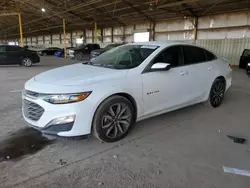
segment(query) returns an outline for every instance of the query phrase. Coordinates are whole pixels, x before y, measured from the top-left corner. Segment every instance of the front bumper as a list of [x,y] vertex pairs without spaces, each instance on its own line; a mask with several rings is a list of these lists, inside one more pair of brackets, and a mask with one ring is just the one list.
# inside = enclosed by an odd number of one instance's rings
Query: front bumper
[[[33,97],[23,94],[22,99],[36,104],[43,108],[44,110],[42,114],[38,119],[32,120],[25,112],[25,108],[23,104],[22,108],[22,112],[25,122],[30,126],[46,134],[54,135],[58,136],[67,137],[73,137],[78,136],[87,135],[91,133],[91,127],[94,111],[95,113],[95,104],[91,102],[88,98],[80,102],[73,103],[69,104],[51,104],[43,100],[42,98],[38,97],[37,98]],[[49,125],[51,121],[57,118],[67,117],[65,116],[75,116],[74,122],[63,124]]]

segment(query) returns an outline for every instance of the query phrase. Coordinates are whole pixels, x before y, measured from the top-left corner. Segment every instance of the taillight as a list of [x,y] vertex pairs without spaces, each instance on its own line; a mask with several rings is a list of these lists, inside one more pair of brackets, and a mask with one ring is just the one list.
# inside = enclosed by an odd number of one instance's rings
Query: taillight
[[232,64],[229,64],[229,66],[232,70]]

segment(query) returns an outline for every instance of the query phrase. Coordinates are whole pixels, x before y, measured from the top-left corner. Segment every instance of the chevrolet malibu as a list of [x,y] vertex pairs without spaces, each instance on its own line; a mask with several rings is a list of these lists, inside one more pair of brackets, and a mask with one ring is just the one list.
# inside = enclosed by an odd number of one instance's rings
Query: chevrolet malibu
[[93,132],[96,137],[105,142],[113,142],[121,139],[128,134],[135,122],[151,117],[198,103],[205,102],[213,107],[217,107],[221,105],[225,93],[231,85],[231,66],[226,60],[216,56],[212,52],[197,46],[172,42],[149,42],[145,43],[136,43],[124,45],[110,50],[89,62],[71,65],[51,70],[38,75],[26,82],[23,92],[23,116],[27,124],[47,134],[65,137],[74,137],[83,135],[87,135]]

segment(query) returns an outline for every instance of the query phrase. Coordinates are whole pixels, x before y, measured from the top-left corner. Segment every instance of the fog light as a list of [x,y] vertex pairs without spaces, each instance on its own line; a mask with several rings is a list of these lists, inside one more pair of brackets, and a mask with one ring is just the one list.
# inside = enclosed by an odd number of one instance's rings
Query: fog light
[[47,125],[47,126],[54,125],[64,124],[71,123],[75,121],[75,115],[71,115],[73,116],[67,116],[54,119],[48,124]]

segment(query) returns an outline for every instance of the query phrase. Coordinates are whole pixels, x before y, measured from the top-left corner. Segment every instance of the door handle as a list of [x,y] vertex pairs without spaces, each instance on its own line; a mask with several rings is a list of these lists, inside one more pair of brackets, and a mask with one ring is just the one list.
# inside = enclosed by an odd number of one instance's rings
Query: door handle
[[211,70],[212,69],[211,65],[209,68],[208,66],[208,70]]

